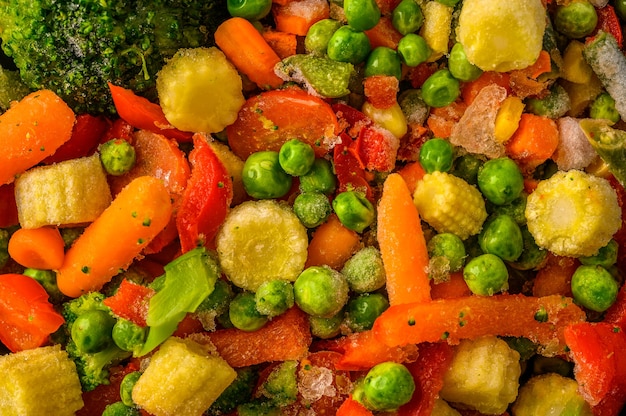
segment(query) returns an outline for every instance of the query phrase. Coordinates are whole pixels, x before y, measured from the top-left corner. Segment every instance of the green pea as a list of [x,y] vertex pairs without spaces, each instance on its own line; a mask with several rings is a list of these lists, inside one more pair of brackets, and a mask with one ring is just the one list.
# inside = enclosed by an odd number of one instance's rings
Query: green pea
[[137,408],[126,406],[123,402],[119,401],[107,405],[103,411],[101,416],[140,416],[140,412]]
[[351,290],[357,293],[373,292],[383,287],[386,282],[386,276],[381,253],[376,247],[370,246],[366,246],[358,251],[345,262],[341,272],[345,277]]
[[293,202],[293,211],[306,228],[314,228],[325,222],[332,212],[332,207],[329,198],[324,194],[320,192],[305,192],[298,195]]
[[267,316],[263,315],[257,310],[256,305],[255,294],[251,292],[243,292],[236,295],[229,305],[229,311],[228,315],[232,324],[237,328],[244,331],[256,331],[265,325],[269,320]]
[[[409,67],[415,67],[424,62],[431,56],[431,50],[423,37],[414,33],[409,33],[401,38],[397,47],[397,51],[402,61]],[[407,0],[412,1],[414,0]]]
[[452,233],[441,233],[433,236],[427,243],[427,247],[429,258],[442,257],[446,259],[449,266],[449,271],[453,272],[461,270],[465,262],[467,255],[463,241],[456,235]]
[[508,271],[506,266],[501,258],[493,254],[486,253],[478,256],[470,260],[466,265],[463,271],[463,277],[469,288],[476,295],[490,296],[498,292],[504,291],[508,289]]
[[315,153],[313,148],[308,144],[297,139],[293,139],[284,143],[279,150],[279,161],[280,165],[285,172],[293,176],[300,176],[308,173],[311,169],[315,160]]
[[263,315],[274,317],[282,314],[294,305],[294,293],[292,283],[285,280],[279,280],[278,279],[264,282],[260,285],[255,294],[256,309]]
[[333,201],[332,205],[335,212],[340,221],[345,227],[360,233],[366,228],[372,224],[375,218],[375,209],[372,203],[365,197],[363,193],[356,191],[345,191],[338,194]]
[[112,139],[99,146],[100,159],[105,170],[108,174],[115,176],[120,176],[129,171],[135,165],[136,157],[136,153],[134,148],[128,141],[120,139]]
[[453,163],[453,166],[450,172],[454,175],[463,179],[467,182],[473,185],[477,184],[478,173],[484,162],[480,158],[470,153],[463,155],[456,158]]
[[392,10],[392,24],[397,31],[404,35],[415,32],[420,29],[424,21],[424,17],[420,5],[414,0],[403,0]]
[[327,195],[332,194],[335,190],[337,181],[331,162],[323,158],[316,158],[310,171],[306,174],[299,177],[300,185],[300,190],[303,192],[320,192]]
[[133,407],[136,405],[132,398],[132,390],[142,373],[139,371],[133,371],[133,372],[126,374],[122,380],[120,386],[120,395],[122,403],[129,407]]
[[538,246],[534,238],[526,226],[520,226],[521,229],[524,247],[521,255],[513,262],[509,262],[509,265],[518,270],[535,270],[541,267],[544,263],[548,255],[548,251]]
[[371,368],[362,381],[358,383],[352,396],[367,408],[374,411],[393,411],[410,401],[415,390],[415,383],[413,377],[410,372],[403,364],[392,362],[384,362]]
[[455,101],[460,94],[460,82],[455,78],[452,75],[448,69],[440,69],[428,77],[422,85],[422,97],[427,104],[432,107],[444,107]]
[[619,18],[623,20],[626,20],[626,0],[616,0],[614,1],[613,2],[613,6]]
[[505,214],[510,216],[514,219],[517,224],[521,226],[526,224],[526,220],[525,211],[527,200],[528,194],[522,190],[519,197],[515,199],[511,202],[506,204],[500,205],[493,204],[489,201],[486,202],[486,207],[488,212],[492,214]]
[[608,120],[613,124],[618,122],[621,118],[615,106],[615,101],[606,91],[598,95],[591,105],[589,110],[591,118],[600,119],[604,119]]
[[354,29],[358,31],[363,31],[371,29],[379,22],[381,16],[381,12],[376,1],[374,0],[344,0],[343,6],[345,17],[349,25]]
[[402,76],[401,60],[400,57],[396,51],[390,48],[383,46],[379,46],[372,50],[367,59],[365,66],[365,76],[367,77],[377,75],[383,75],[394,76],[399,80]]
[[377,317],[381,315],[390,305],[386,297],[379,293],[363,293],[349,300],[346,309],[346,323],[352,332],[360,332],[371,329]]
[[32,278],[41,284],[48,294],[50,302],[54,304],[58,304],[61,303],[65,296],[58,287],[56,277],[56,273],[51,270],[44,270],[29,268],[27,268],[21,273]]
[[576,270],[572,276],[571,285],[572,293],[575,301],[586,308],[598,312],[605,312],[616,300],[619,288],[618,284],[611,274],[604,268],[600,266],[584,265],[580,265]]
[[583,265],[596,266],[600,266],[608,269],[612,266],[617,262],[618,255],[619,245],[616,240],[611,239],[608,244],[598,250],[598,251],[594,256],[580,257],[579,260]]
[[329,339],[338,336],[341,332],[341,327],[344,320],[344,315],[343,310],[331,317],[327,318],[308,315],[311,332],[311,334],[315,337],[323,339]]
[[454,146],[447,140],[440,138],[432,138],[423,143],[420,149],[419,156],[419,162],[428,174],[436,171],[447,172],[452,168],[454,157]]
[[328,57],[336,61],[353,63],[354,65],[364,62],[371,50],[371,45],[368,37],[363,31],[358,31],[347,25],[344,25],[335,31],[328,42],[327,51]]
[[217,316],[222,314],[228,311],[229,304],[235,295],[231,284],[227,281],[223,279],[219,279],[215,282],[213,291],[202,302],[197,309],[198,312],[211,311]]
[[236,17],[240,17],[252,21],[260,20],[268,15],[271,9],[272,4],[272,0],[227,0],[227,9],[231,16]]
[[593,5],[586,0],[577,0],[565,5],[559,5],[556,9],[553,20],[555,29],[562,34],[572,39],[578,39],[586,36],[592,33],[596,26],[598,21],[597,13]]
[[116,320],[107,312],[100,310],[91,310],[79,315],[71,326],[71,337],[74,342],[80,351],[87,353],[95,353],[103,350],[110,346],[112,342],[112,330]]
[[483,164],[478,173],[477,181],[479,189],[487,200],[496,205],[503,205],[511,202],[520,196],[524,186],[524,179],[519,167],[513,160],[507,157],[492,159]]
[[306,269],[299,275],[294,284],[295,303],[305,312],[311,315],[319,317],[331,317],[336,314],[343,308],[347,301],[349,288],[344,276],[327,266],[311,266]]
[[138,325],[129,320],[123,319],[118,319],[112,330],[112,339],[119,348],[125,351],[139,351],[144,344],[147,336],[147,328]]
[[457,42],[451,49],[448,60],[448,67],[452,75],[458,80],[468,82],[476,79],[484,72],[469,61],[465,52],[462,44]]
[[254,198],[261,199],[265,199],[278,198],[284,196],[290,189],[292,185],[292,176],[287,173],[281,168],[279,160],[279,153],[274,151],[260,151],[252,154],[245,160],[242,172],[242,176],[244,188],[248,194]]
[[484,225],[479,235],[479,244],[484,253],[490,253],[496,255],[506,261],[514,261],[521,255],[524,248],[523,236],[520,228],[513,218],[505,214],[499,214],[489,218]]
[[304,42],[305,50],[309,53],[314,53],[322,55],[326,53],[329,40],[337,29],[342,26],[342,23],[333,19],[322,19],[311,26],[307,32]]

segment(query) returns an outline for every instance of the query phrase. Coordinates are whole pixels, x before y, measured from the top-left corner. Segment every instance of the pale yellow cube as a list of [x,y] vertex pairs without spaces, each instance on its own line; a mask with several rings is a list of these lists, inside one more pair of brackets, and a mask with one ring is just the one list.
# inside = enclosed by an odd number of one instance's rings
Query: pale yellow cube
[[139,406],[155,416],[201,416],[221,394],[236,379],[236,372],[226,361],[211,351],[210,346],[201,344],[189,339],[171,337],[161,345],[159,349],[151,358],[148,366],[135,385],[132,392],[133,401]]

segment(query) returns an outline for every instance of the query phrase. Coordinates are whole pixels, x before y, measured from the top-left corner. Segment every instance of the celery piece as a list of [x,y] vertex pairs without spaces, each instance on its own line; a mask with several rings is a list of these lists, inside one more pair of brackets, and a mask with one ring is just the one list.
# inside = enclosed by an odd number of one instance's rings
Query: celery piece
[[579,122],[581,128],[594,149],[607,165],[609,170],[620,183],[622,186],[626,186],[626,132],[621,130],[613,129],[606,120],[598,119],[584,119]]
[[276,67],[276,72],[278,76],[287,81],[292,81],[305,84],[307,88],[310,92],[314,91],[318,95],[329,98],[338,98],[346,95],[351,92],[348,88],[351,78],[355,73],[354,67],[351,63],[335,61],[327,57],[323,57],[311,55],[297,54],[288,57],[282,60]]

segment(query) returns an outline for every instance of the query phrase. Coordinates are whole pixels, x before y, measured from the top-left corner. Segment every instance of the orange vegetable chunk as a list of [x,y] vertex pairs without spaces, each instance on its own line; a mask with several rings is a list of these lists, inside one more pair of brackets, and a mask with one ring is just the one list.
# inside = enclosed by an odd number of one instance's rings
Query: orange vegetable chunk
[[283,32],[291,33],[300,36],[305,36],[312,25],[318,21],[324,19],[329,18],[330,14],[330,10],[329,3],[325,0],[293,0],[284,6],[278,5],[273,6],[272,11],[277,30]]
[[65,246],[64,241],[58,229],[50,227],[42,227],[30,229],[21,228],[15,231],[11,236],[8,246],[9,255],[18,263],[25,267],[30,268],[46,270],[55,270],[61,267],[63,263],[65,254],[64,250]]
[[339,220],[337,216],[332,214],[326,222],[320,225],[315,231],[308,247],[308,255],[305,267],[325,265],[337,270],[341,269],[346,261],[357,251],[360,245],[360,237],[356,232],[345,227]]
[[525,171],[531,171],[552,156],[557,148],[559,143],[559,134],[558,127],[555,121],[550,118],[529,113],[523,113],[520,120],[519,126],[513,135],[505,144],[507,154],[519,163]]

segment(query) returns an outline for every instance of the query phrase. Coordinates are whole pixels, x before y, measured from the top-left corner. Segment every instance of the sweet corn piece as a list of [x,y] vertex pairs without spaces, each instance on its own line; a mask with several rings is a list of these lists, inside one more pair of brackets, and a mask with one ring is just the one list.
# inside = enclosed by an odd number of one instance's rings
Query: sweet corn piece
[[495,138],[498,142],[503,143],[510,139],[519,126],[520,119],[524,108],[524,104],[520,98],[516,96],[508,96],[502,103],[496,116],[494,134]]
[[374,106],[369,102],[365,102],[362,107],[362,112],[379,125],[392,133],[398,139],[402,138],[408,131],[408,127],[406,118],[399,104],[397,103],[388,108],[378,108]]
[[422,180],[418,182],[413,198],[415,204],[422,219],[432,226],[439,233],[449,232],[455,234],[464,240],[470,236],[479,233],[487,216],[484,200],[479,190],[462,179],[446,172],[435,171],[424,176]]
[[431,50],[431,54],[427,61],[433,62],[448,53],[451,31],[453,7],[447,6],[435,1],[431,1],[423,5],[422,10],[424,17],[424,22],[420,30],[420,34],[424,39]]
[[581,84],[589,83],[593,75],[593,71],[590,65],[584,59],[583,54],[584,44],[581,42],[573,39],[567,46],[563,54],[563,64],[561,70],[561,74],[563,78],[571,82]]
[[538,246],[559,255],[571,257],[592,256],[609,242],[614,234],[621,226],[621,212],[615,191],[606,179],[600,178],[578,170],[557,171],[551,178],[541,181],[533,192],[528,196],[525,213],[528,229],[533,236]]
[[431,411],[431,416],[461,416],[461,414],[455,409],[450,406],[445,400],[439,398],[435,400],[432,412]]
[[486,336],[477,339],[461,341],[455,352],[450,366],[444,376],[443,386],[440,392],[440,397],[449,402],[456,403],[469,407],[485,414],[501,414],[505,412],[510,403],[514,402],[517,396],[521,371],[521,367],[519,362],[520,356],[518,352],[510,348],[506,342],[494,336]]
[[111,195],[105,172],[102,167],[98,153],[92,156],[64,161],[56,164],[34,168],[21,175],[15,182],[15,194],[19,221],[22,228],[36,228],[44,226],[66,226],[84,224],[91,222],[97,218],[111,203]]
[[151,358],[149,364],[136,383],[132,391],[132,399],[141,408],[156,416],[200,416],[236,378],[237,373],[225,360],[211,352],[211,346],[202,344],[187,338],[185,339],[171,337],[162,344],[159,349]]
[[26,350],[12,354],[0,356],[0,414],[4,416],[40,415],[53,416],[71,416],[84,406],[81,387],[75,364],[59,345],[55,345]]
[[589,405],[580,394],[578,391],[578,383],[573,379],[565,377],[555,373],[549,373],[541,375],[534,376],[519,389],[519,395],[512,407],[512,412],[513,416],[524,416],[547,415],[559,416],[564,415],[590,416],[593,414]]
[[568,116],[577,117],[584,113],[591,103],[603,90],[602,84],[597,76],[593,74],[589,82],[584,84],[574,83],[564,80],[560,83],[568,94],[570,99],[570,109],[567,113]]

